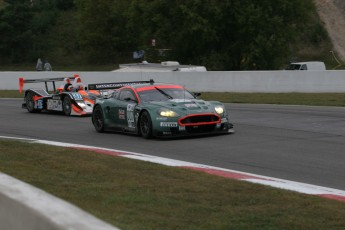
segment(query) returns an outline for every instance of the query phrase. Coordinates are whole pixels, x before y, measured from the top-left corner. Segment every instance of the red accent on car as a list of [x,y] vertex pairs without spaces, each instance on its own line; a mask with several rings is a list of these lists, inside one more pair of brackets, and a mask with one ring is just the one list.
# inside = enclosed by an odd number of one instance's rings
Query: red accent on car
[[33,98],[34,101],[36,101],[44,97],[42,96],[34,95]]
[[78,114],[85,115],[86,114],[82,109],[77,107],[76,105],[72,104],[72,108],[74,112]]
[[178,85],[157,85],[153,86],[149,85],[151,86],[144,86],[136,89],[137,93],[138,92],[150,90],[154,90],[155,88],[164,89],[169,89],[174,88],[183,89],[183,87]]

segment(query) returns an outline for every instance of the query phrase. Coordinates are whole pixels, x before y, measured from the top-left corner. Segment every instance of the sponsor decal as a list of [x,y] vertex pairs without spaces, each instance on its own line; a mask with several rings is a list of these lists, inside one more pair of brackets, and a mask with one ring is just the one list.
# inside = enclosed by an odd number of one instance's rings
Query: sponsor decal
[[160,122],[160,126],[163,127],[178,127],[178,123],[176,122]]
[[63,101],[59,100],[48,99],[47,102],[47,109],[50,110],[60,111],[64,110],[62,108],[62,102]]
[[76,100],[82,100],[83,99],[82,96],[78,93],[71,93],[73,98]]
[[186,127],[184,126],[179,126],[179,131],[185,131],[186,129]]
[[224,123],[228,121],[228,119],[226,118],[222,118],[221,121],[221,123]]
[[134,123],[135,125],[134,120],[134,112],[135,104],[128,104],[127,107],[127,120],[128,126],[129,128],[133,128],[135,127]]
[[118,112],[119,119],[125,119],[125,110],[121,109],[119,109]]
[[132,111],[127,110],[127,118],[128,126],[129,128],[133,128],[135,127],[134,123],[135,125],[134,118],[134,112]]
[[186,102],[192,102],[192,100],[188,99],[171,99],[170,101],[177,103]]
[[127,107],[127,111],[134,111],[135,105],[136,104],[128,104]]
[[60,96],[53,96],[52,99],[55,100],[60,100]]
[[156,120],[160,120],[164,121],[168,119],[167,117],[156,117]]
[[43,109],[43,101],[42,100],[39,100],[35,101],[35,103],[34,108],[37,109]]
[[134,82],[129,82],[113,83],[96,84],[90,84],[89,87],[91,89],[101,90],[102,89],[109,89],[113,88],[113,89],[131,85],[141,83],[149,83],[149,81],[132,81]]
[[97,89],[101,89],[116,88],[120,88],[124,86],[131,85],[129,84],[114,83],[111,83],[107,84],[95,85],[95,88]]
[[194,108],[198,107],[198,105],[194,103],[192,104],[185,104],[184,106],[188,108]]

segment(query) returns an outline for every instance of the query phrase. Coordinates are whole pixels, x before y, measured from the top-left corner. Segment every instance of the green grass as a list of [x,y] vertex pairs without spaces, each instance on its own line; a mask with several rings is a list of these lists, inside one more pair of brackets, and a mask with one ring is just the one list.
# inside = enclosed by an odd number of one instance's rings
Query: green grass
[[345,106],[345,93],[202,93],[201,98],[205,100],[214,100],[221,101],[225,103],[241,103],[264,104],[275,104],[298,105],[326,106]]
[[[241,103],[264,104],[276,104],[299,105],[328,106],[345,106],[345,93],[212,93],[206,92],[201,94],[201,99],[208,100],[215,100],[220,101],[226,103]],[[23,98],[23,92],[21,95],[18,90],[0,90],[0,98]]]
[[17,90],[0,90],[0,98],[23,98],[24,96],[24,91],[23,93],[19,93],[19,89]]
[[170,167],[125,158],[102,155],[87,151],[4,140],[0,140],[0,171],[22,180],[76,205],[98,217],[122,229],[294,229],[345,229],[345,203],[249,183],[210,175],[186,169]]

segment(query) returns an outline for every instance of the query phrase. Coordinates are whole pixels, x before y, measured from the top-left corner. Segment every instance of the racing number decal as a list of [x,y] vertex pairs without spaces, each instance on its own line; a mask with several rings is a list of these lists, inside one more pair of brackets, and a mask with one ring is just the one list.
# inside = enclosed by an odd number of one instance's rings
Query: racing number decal
[[134,110],[135,104],[128,104],[127,107],[127,117],[128,127],[133,128],[135,127],[134,116]]
[[36,109],[43,109],[43,101],[41,100],[37,100],[36,102],[35,100],[34,107]]
[[83,99],[81,95],[78,93],[72,93],[72,97],[76,100],[82,100]]

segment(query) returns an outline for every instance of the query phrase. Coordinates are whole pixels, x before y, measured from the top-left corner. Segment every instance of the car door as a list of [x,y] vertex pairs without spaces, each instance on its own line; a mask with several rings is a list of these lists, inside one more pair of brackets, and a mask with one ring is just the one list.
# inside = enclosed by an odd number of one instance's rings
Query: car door
[[136,124],[135,126],[134,111],[138,101],[132,89],[126,88],[127,89],[120,90],[120,91],[117,97],[117,102],[113,109],[113,113],[115,114],[114,119],[114,123],[115,123],[120,127],[127,130],[135,130]]

